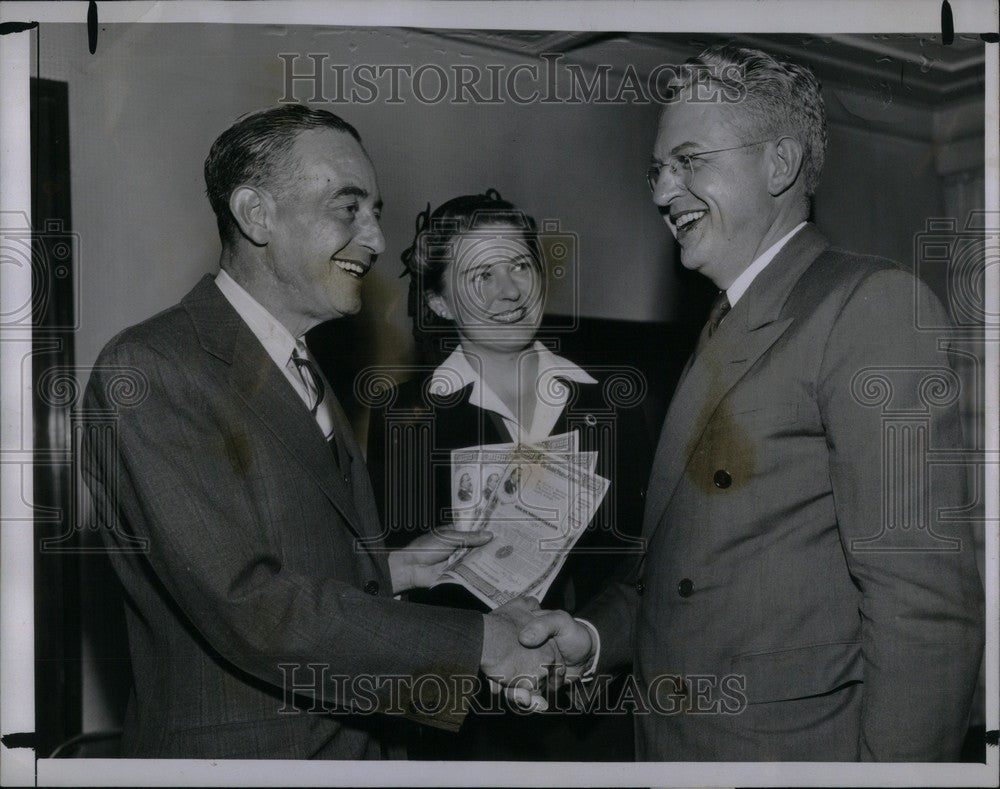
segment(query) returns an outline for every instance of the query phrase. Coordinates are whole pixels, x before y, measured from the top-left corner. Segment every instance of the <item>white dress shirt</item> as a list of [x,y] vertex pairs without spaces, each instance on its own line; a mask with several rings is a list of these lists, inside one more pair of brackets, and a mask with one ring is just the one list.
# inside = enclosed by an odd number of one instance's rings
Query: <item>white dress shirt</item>
[[429,386],[429,393],[442,396],[453,394],[471,384],[470,402],[480,408],[494,412],[502,418],[514,442],[535,443],[549,437],[569,398],[569,388],[556,379],[561,378],[581,383],[596,383],[595,379],[574,363],[553,353],[540,342],[536,341],[524,354],[537,354],[537,372],[535,392],[541,395],[536,401],[530,425],[525,425],[501,400],[481,378],[481,360],[469,354],[459,345],[435,371]]
[[330,439],[335,431],[330,401],[333,391],[306,347],[303,337],[296,338],[275,318],[225,271],[221,270],[215,279],[215,284],[257,338],[306,406],[311,410],[316,397],[292,359],[293,352],[298,349],[299,355],[311,361],[325,388],[325,395],[314,416],[325,438]]
[[738,301],[746,291],[754,280],[776,256],[793,235],[806,225],[805,220],[797,225],[754,260],[737,278],[725,292],[731,308],[735,306]]

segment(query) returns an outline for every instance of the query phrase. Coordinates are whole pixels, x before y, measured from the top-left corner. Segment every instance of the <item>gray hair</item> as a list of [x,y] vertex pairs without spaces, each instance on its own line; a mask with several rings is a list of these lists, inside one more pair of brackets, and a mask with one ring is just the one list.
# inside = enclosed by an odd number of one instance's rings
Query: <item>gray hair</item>
[[787,134],[796,138],[803,148],[803,177],[806,195],[811,196],[816,189],[822,169],[827,145],[826,114],[819,81],[810,68],[776,58],[760,50],[724,44],[710,46],[688,62],[683,72],[683,87],[690,89],[693,82],[707,79],[720,87],[727,101],[739,106],[752,127],[746,131],[757,136]]
[[312,108],[299,104],[287,104],[246,115],[218,136],[213,144],[204,166],[207,195],[216,216],[221,240],[225,246],[239,236],[239,229],[229,207],[229,198],[233,191],[242,184],[261,185],[265,183],[281,186],[280,174],[284,161],[298,134],[311,129],[326,128],[348,134],[360,143],[361,139],[354,127],[329,111]]

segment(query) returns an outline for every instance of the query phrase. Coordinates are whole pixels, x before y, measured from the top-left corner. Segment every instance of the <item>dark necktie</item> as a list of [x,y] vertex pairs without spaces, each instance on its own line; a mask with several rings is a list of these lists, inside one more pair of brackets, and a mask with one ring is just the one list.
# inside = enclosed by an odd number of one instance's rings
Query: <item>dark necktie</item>
[[707,341],[715,332],[732,307],[731,306],[725,291],[720,291],[712,305],[707,322],[698,340],[694,355],[700,353],[704,345]]

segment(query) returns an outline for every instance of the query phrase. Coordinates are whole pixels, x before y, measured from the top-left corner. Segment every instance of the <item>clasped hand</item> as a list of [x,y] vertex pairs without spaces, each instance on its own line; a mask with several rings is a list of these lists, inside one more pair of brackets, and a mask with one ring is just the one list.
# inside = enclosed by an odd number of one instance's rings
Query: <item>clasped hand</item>
[[564,611],[548,611],[540,609],[538,601],[528,596],[515,599],[484,616],[484,639],[481,666],[484,675],[503,686],[507,699],[523,708],[538,712],[548,708],[544,693],[545,687],[555,690],[568,683],[579,679],[593,656],[595,646],[589,629]]
[[[484,616],[484,636],[480,668],[490,680],[500,685],[509,701],[525,709],[536,711],[548,709],[544,693],[546,687],[554,690],[579,679],[591,660],[596,647],[589,629],[565,612],[542,610],[536,598],[522,597],[515,599]],[[388,559],[394,593],[430,586],[440,575],[457,550],[489,543],[493,536],[488,530],[467,532],[450,529],[438,529],[414,540],[404,548],[392,552]]]

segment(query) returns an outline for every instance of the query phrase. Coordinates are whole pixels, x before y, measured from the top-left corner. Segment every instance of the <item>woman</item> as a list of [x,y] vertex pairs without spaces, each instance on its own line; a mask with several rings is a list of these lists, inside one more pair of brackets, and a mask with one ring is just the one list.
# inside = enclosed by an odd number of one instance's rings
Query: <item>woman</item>
[[[431,373],[405,383],[387,397],[383,408],[372,413],[368,461],[391,545],[408,543],[415,532],[446,524],[452,519],[450,451],[458,448],[515,442],[531,443],[576,430],[579,451],[598,451],[596,471],[612,484],[596,516],[576,544],[541,605],[576,612],[615,574],[625,571],[638,554],[643,490],[649,470],[650,442],[639,410],[642,382],[621,369],[601,381],[551,350],[538,338],[543,315],[545,284],[539,238],[534,220],[491,190],[484,195],[459,196],[418,217],[415,244],[402,255],[410,280],[410,307],[417,343],[426,357],[444,359]],[[412,758],[490,760],[632,760],[631,718],[625,714],[583,716],[554,710],[548,715],[472,714],[457,736],[424,729],[411,754]],[[412,595],[415,601],[487,610],[485,606],[459,585],[446,585]]]

